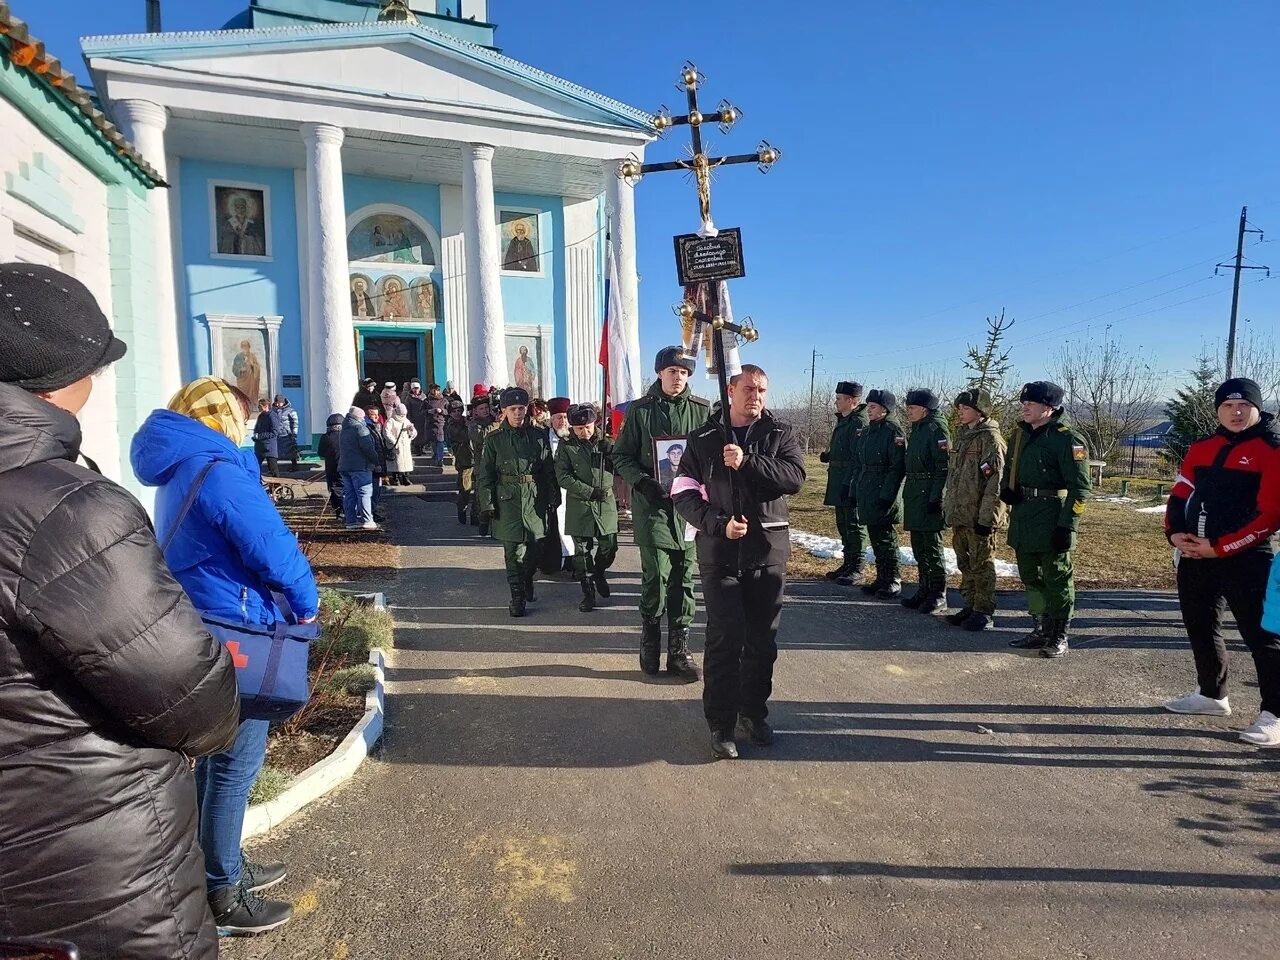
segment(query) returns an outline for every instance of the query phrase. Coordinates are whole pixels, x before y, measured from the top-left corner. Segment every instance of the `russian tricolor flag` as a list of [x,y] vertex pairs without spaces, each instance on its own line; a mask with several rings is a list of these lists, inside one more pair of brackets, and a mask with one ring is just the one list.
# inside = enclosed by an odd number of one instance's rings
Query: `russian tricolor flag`
[[610,426],[610,435],[616,437],[627,409],[631,402],[639,398],[642,384],[639,359],[638,326],[632,317],[630,322],[623,316],[616,260],[611,243],[606,242],[607,260],[605,290],[605,314],[603,322],[599,361],[604,371],[604,388],[605,410]]

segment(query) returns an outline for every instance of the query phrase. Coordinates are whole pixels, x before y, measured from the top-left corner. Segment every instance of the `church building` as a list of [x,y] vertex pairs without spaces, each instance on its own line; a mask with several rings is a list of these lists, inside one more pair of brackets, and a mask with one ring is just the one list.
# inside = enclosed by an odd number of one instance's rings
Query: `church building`
[[218,30],[85,38],[82,46],[102,107],[167,187],[146,193],[157,227],[153,232],[159,371],[168,388],[197,375],[220,375],[255,397],[284,393],[301,414],[303,436],[322,433],[327,415],[346,411],[360,375],[402,384],[411,379],[452,384],[465,394],[473,383],[525,386],[534,395],[600,396],[598,356],[609,252],[617,264],[620,323],[630,342],[638,344],[633,188],[617,174],[621,159],[642,154],[655,133],[650,115],[502,54],[485,0],[253,0],[248,9]]

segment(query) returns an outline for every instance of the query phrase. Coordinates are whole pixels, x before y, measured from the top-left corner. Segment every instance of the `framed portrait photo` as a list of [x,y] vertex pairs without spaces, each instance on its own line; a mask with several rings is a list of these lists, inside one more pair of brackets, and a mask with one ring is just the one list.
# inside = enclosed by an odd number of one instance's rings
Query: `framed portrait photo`
[[497,210],[501,261],[501,271],[505,274],[524,276],[543,276],[541,249],[540,211],[505,207]]
[[686,437],[680,436],[653,437],[653,475],[668,496],[677,473],[687,445]]
[[223,181],[210,181],[211,227],[211,255],[215,258],[265,260],[271,259],[270,213],[270,192],[266,185]]

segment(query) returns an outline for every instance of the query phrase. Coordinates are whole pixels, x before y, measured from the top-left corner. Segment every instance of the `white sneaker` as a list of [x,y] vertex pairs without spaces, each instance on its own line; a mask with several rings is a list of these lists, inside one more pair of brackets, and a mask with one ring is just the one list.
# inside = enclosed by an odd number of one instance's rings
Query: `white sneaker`
[[1267,747],[1280,746],[1280,718],[1268,711],[1262,711],[1253,725],[1240,732],[1240,740],[1255,745]]
[[1198,687],[1195,691],[1180,698],[1172,700],[1164,704],[1164,709],[1171,712],[1182,714],[1190,714],[1214,716],[1231,716],[1231,710],[1228,697],[1217,699],[1202,695]]
[[380,526],[375,522],[371,520],[361,525],[358,529],[361,529],[369,531],[375,531],[380,529]]

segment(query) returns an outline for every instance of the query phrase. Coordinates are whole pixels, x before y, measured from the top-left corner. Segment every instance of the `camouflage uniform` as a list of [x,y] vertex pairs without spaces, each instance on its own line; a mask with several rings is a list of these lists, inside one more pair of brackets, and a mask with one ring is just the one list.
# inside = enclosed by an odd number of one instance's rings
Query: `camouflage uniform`
[[[953,546],[962,578],[961,587],[965,608],[961,613],[981,613],[990,616],[996,610],[995,593],[996,581],[993,551],[997,529],[1003,524],[1005,509],[999,498],[1000,480],[1004,468],[1006,445],[995,420],[985,419],[970,427],[960,427],[956,435],[944,498],[944,520],[952,529]],[[956,403],[985,410],[974,397],[968,391],[956,398]],[[957,623],[964,622],[957,613]]]

